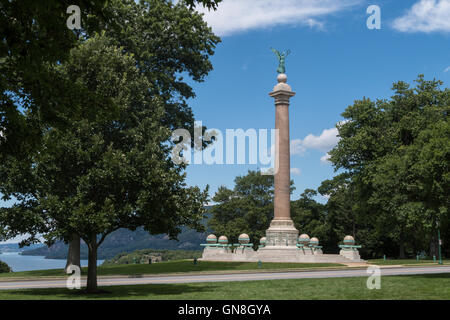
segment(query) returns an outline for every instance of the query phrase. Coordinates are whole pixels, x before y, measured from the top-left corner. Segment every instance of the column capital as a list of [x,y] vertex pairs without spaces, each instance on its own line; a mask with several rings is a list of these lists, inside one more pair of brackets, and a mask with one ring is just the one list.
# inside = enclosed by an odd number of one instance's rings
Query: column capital
[[284,74],[279,74],[277,78],[278,82],[278,84],[274,87],[273,91],[268,94],[272,97],[275,98],[275,105],[283,104],[285,105],[289,105],[290,98],[294,96],[295,96],[296,93],[292,91],[291,87],[286,83],[287,81],[287,76]]

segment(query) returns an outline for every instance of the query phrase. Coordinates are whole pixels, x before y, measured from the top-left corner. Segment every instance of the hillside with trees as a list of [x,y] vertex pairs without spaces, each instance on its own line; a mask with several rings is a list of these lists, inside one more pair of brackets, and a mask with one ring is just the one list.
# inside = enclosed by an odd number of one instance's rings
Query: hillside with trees
[[[138,250],[146,249],[165,250],[201,250],[200,244],[205,243],[206,233],[198,232],[194,230],[183,230],[178,237],[178,240],[171,240],[168,235],[151,235],[140,227],[136,231],[132,231],[125,229],[120,229],[110,234],[98,248],[98,260],[110,259],[121,253],[129,253]],[[44,256],[50,259],[66,259],[68,252],[68,244],[60,241],[49,247],[43,246],[35,249],[22,251],[22,255],[31,255]],[[81,246],[81,259],[88,259],[88,249],[86,244],[82,241]]]

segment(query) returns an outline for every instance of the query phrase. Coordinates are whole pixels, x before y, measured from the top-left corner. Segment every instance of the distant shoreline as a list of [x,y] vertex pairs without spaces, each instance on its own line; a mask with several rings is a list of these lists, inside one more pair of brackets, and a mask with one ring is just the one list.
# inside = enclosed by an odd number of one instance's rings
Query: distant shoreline
[[[8,264],[12,268],[13,272],[38,270],[55,269],[65,268],[66,263],[66,259],[54,259],[48,258],[44,256],[38,256],[22,255],[21,252],[11,252],[7,253],[3,252],[0,260]],[[88,260],[82,258],[81,263],[82,266],[87,266]],[[104,262],[104,261],[103,259],[97,261],[98,266]]]

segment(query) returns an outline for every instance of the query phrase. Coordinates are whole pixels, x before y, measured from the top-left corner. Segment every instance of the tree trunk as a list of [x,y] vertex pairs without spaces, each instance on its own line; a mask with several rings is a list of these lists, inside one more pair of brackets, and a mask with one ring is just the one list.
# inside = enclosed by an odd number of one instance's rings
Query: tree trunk
[[402,239],[400,240],[399,249],[399,258],[402,259],[406,259],[405,249],[404,240]]
[[[430,257],[436,256],[437,259],[438,257],[438,240],[436,235],[434,234],[433,234],[430,240]],[[433,233],[437,233],[437,231],[433,231]]]
[[69,241],[69,246],[67,260],[65,268],[65,272],[67,273],[67,270],[70,265],[75,265],[81,268],[80,257],[80,238],[77,234],[73,234],[70,243]]
[[96,237],[95,234],[91,240],[91,243],[88,244],[89,251],[88,262],[88,269],[87,286],[86,291],[89,293],[94,293],[98,292],[97,279],[97,246]]

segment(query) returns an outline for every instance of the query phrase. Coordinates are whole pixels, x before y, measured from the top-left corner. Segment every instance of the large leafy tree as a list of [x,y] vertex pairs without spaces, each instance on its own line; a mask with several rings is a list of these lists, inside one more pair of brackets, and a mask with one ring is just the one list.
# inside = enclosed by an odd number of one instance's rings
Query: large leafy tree
[[240,234],[247,233],[256,245],[260,238],[265,236],[265,231],[268,227],[273,216],[273,197],[274,179],[272,175],[262,175],[258,172],[253,171],[249,171],[247,175],[235,177],[235,186],[233,190],[227,188],[223,186],[218,189],[213,199],[217,204],[210,209],[212,216],[207,225],[219,236],[223,235],[227,236],[230,242],[236,243]]
[[[329,225],[327,224],[325,206],[314,199],[317,195],[317,191],[310,189],[306,189],[301,195],[299,199],[291,202],[291,216],[294,224],[300,233],[305,233],[312,237],[317,237],[322,245],[328,250],[330,246],[329,243],[329,234],[328,236]],[[334,249],[336,246],[336,242],[331,245]]]
[[114,45],[104,34],[89,40],[79,48],[73,49],[70,59],[60,67],[60,72],[74,81],[84,83],[101,96],[108,94],[117,108],[116,112],[106,117],[97,117],[94,121],[85,119],[72,123],[70,130],[49,129],[45,132],[41,151],[32,158],[32,166],[29,170],[29,187],[21,192],[9,193],[19,201],[11,208],[2,208],[1,220],[10,236],[25,232],[29,234],[28,242],[34,241],[41,234],[49,244],[58,239],[68,239],[74,233],[85,241],[89,250],[88,281],[87,291],[92,292],[97,291],[96,269],[97,249],[108,234],[120,228],[136,229],[141,226],[152,234],[167,233],[174,239],[184,225],[201,231],[202,207],[208,195],[197,188],[187,188],[184,182],[183,167],[174,165],[169,156],[171,149],[167,142],[171,132],[163,123],[164,109],[158,98],[152,96],[148,89],[151,85],[136,67],[136,62],[133,57]]
[[[166,90],[166,95],[173,97],[170,84],[174,81],[174,73],[186,72],[199,79],[204,75],[203,70],[210,68],[205,52],[218,40],[204,32],[205,28],[199,15],[194,15],[192,9],[197,3],[211,9],[216,9],[220,0],[184,0],[174,7],[170,0],[147,1],[137,4],[131,0],[50,0],[46,1],[24,0],[0,0],[0,33],[2,40],[0,44],[0,160],[6,156],[25,157],[39,148],[42,126],[58,127],[62,129],[68,126],[68,120],[79,120],[87,116],[83,105],[69,100],[74,96],[63,94],[72,89],[72,84],[59,79],[55,81],[57,75],[49,65],[64,62],[68,57],[70,50],[102,30],[115,31],[116,38],[127,43],[126,50],[137,54],[142,67],[164,70],[165,78],[153,72],[153,83],[159,82]],[[70,5],[78,5],[81,11],[81,30],[71,30],[65,25],[69,16],[66,11]],[[182,81],[178,81],[178,91],[184,91],[183,97],[193,95],[192,91]],[[189,121],[189,108],[184,104],[185,110],[178,111],[185,121]],[[144,48],[139,55],[136,51],[137,47]],[[32,113],[34,117],[26,117],[24,113]],[[134,39],[129,39],[133,33]]]
[[[75,103],[68,105],[61,102],[61,97],[55,92],[63,88],[69,88],[71,84],[60,81],[55,81],[53,69],[47,65],[65,60],[71,48],[75,46],[79,38],[79,32],[70,30],[66,25],[66,21],[69,16],[66,11],[69,6],[74,4],[79,5],[85,26],[94,20],[86,18],[95,16],[97,21],[105,18],[102,12],[107,1],[98,0],[90,1],[66,1],[0,0],[0,33],[2,40],[0,44],[0,128],[3,136],[1,140],[0,161],[3,157],[13,155],[20,158],[36,150],[40,140],[42,123],[53,125],[64,126],[65,120],[58,118],[63,114],[69,113],[73,118],[80,114]],[[24,112],[34,114],[33,119],[25,116]]]
[[214,49],[220,39],[214,35],[203,19],[201,15],[188,7],[183,0],[175,4],[165,0],[153,0],[141,1],[138,5],[132,0],[114,0],[108,8],[108,15],[117,17],[110,23],[106,23],[103,27],[107,33],[126,52],[132,53],[137,62],[137,66],[151,84],[151,93],[160,96],[164,104],[165,111],[164,120],[166,125],[172,129],[185,128],[193,130],[193,116],[191,108],[187,105],[187,100],[195,97],[194,90],[185,82],[185,77],[191,77],[194,81],[202,82],[207,74],[212,70],[212,65],[208,57],[214,53]]
[[[141,96],[127,97],[136,101],[143,97],[160,106],[150,113],[156,123],[166,130],[160,136],[157,129],[154,133],[154,143],[168,140],[168,130],[182,126],[190,128],[193,122],[193,113],[185,101],[194,95],[192,89],[184,82],[180,74],[185,73],[200,82],[212,68],[208,58],[219,40],[206,25],[199,14],[190,9],[185,2],[180,2],[176,5],[164,0],[142,1],[139,5],[132,1],[118,1],[110,1],[105,14],[116,19],[102,20],[101,26],[107,35],[109,47],[115,47],[133,61],[133,65],[147,85],[141,87]],[[70,228],[49,232],[47,221],[33,211],[28,211],[23,209],[40,206],[40,210],[48,211],[41,204],[50,206],[49,202],[30,200],[36,197],[36,190],[44,184],[42,179],[36,180],[37,163],[42,162],[46,152],[51,152],[49,135],[59,134],[62,142],[66,132],[70,136],[78,128],[100,121],[116,121],[123,114],[124,93],[127,74],[118,66],[115,73],[125,78],[112,85],[108,82],[114,79],[114,73],[108,74],[107,69],[114,69],[109,66],[108,55],[100,56],[92,51],[90,59],[75,49],[70,56],[57,64],[46,65],[57,81],[53,88],[59,83],[71,83],[67,90],[56,90],[62,101],[71,104],[79,103],[82,113],[79,119],[63,113],[59,118],[64,120],[65,126],[53,126],[42,120],[41,113],[27,110],[22,114],[25,123],[38,123],[44,138],[44,149],[38,153],[26,152],[26,161],[19,160],[9,154],[2,164],[2,192],[6,198],[13,196],[19,200],[19,204],[8,212],[6,236],[27,232],[32,235],[26,242],[34,241],[37,234],[41,233],[48,234],[49,243],[58,236],[66,240],[81,233],[78,229],[70,235]],[[74,184],[69,184],[65,187],[64,169],[62,167],[51,174],[39,174],[56,183],[46,193],[49,198],[53,191],[59,197],[58,190],[74,191]],[[202,200],[204,196],[194,189],[191,198],[187,190],[185,194],[173,192],[178,204],[185,199]],[[86,43],[95,33],[95,28],[91,29],[87,28],[80,43]],[[162,222],[158,226],[154,226],[151,232],[156,232],[157,228],[172,235],[173,231],[165,230],[172,220],[168,220],[165,226]],[[158,144],[161,149],[159,158],[155,152],[156,159],[163,159],[166,149],[162,148],[165,144]],[[151,186],[157,188],[148,192],[157,194],[163,189],[159,184]],[[97,87],[99,81],[108,85],[99,91]],[[68,148],[69,144],[65,145],[57,144],[55,148]],[[85,170],[78,162],[76,166],[84,174]],[[170,175],[158,173],[161,178],[170,178]],[[168,180],[168,184],[176,185],[176,180]],[[75,177],[81,173],[76,171],[71,173]],[[167,210],[172,210],[171,206],[163,202],[167,206]],[[170,172],[181,174],[179,169]],[[180,175],[179,188],[183,185]],[[53,158],[47,162],[62,160]],[[67,158],[65,165],[71,166]],[[56,177],[57,173],[63,177]],[[202,1],[207,5],[208,1]]]
[[[354,184],[352,184],[350,177],[347,173],[343,173],[336,176],[332,179],[323,181],[318,189],[319,193],[329,198],[324,207],[325,222],[322,228],[326,233],[324,238],[321,242],[327,252],[337,252],[339,249],[337,245],[342,242],[343,238],[347,235],[352,235],[360,243],[364,244],[361,250],[361,254],[365,256],[380,256],[380,254],[390,252],[384,251],[387,247],[384,241],[387,237],[379,237],[375,229],[376,221],[377,216],[368,214],[365,211],[359,210],[361,203],[355,196]],[[385,235],[387,231],[386,226],[380,233]]]
[[[152,96],[158,96],[163,104],[164,110],[162,122],[169,129],[187,128],[193,133],[194,116],[191,109],[187,103],[187,99],[195,97],[193,90],[185,81],[183,77],[189,76],[195,81],[201,82],[211,69],[212,65],[208,57],[214,53],[214,48],[220,40],[215,36],[199,14],[192,10],[192,6],[198,2],[211,9],[215,9],[219,1],[181,1],[174,6],[171,1],[159,0],[141,1],[137,3],[132,0],[111,0],[104,11],[105,15],[113,18],[106,20],[101,20],[101,27],[112,40],[126,52],[132,54],[136,61],[137,67],[150,84],[149,89]],[[69,247],[68,264],[70,264],[72,252],[78,258],[79,242],[74,234],[74,240]],[[95,28],[89,31],[89,24],[87,34],[95,32]]]
[[[431,255],[435,254],[437,221],[443,221],[448,215],[449,183],[448,179],[449,149],[448,129],[449,125],[450,89],[442,88],[443,82],[435,80],[427,81],[420,75],[416,87],[412,88],[406,83],[401,81],[393,85],[394,94],[391,99],[374,101],[367,99],[355,101],[354,105],[348,107],[342,115],[347,119],[338,126],[340,139],[338,146],[331,151],[331,160],[336,169],[344,169],[347,177],[344,187],[351,191],[351,210],[357,221],[370,221],[370,228],[366,230],[368,235],[376,238],[379,245],[395,243],[399,249],[399,256],[405,257],[405,246],[414,251],[426,249],[428,242]],[[342,205],[345,198],[339,200]]]

